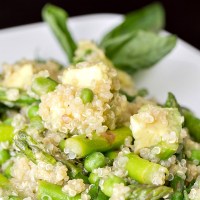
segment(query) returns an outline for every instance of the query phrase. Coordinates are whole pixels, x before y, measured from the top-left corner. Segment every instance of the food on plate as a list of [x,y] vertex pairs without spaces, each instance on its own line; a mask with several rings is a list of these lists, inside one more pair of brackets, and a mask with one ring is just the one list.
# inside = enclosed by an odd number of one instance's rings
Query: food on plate
[[2,72],[0,82],[0,198],[8,200],[107,200],[163,200],[196,200],[200,199],[200,120],[188,109],[181,106],[173,94],[169,92],[166,102],[162,104],[148,97],[147,89],[137,89],[131,75],[137,71],[150,67],[173,49],[176,43],[176,39],[174,35],[161,36],[157,33],[164,27],[164,14],[162,6],[158,4],[153,4],[126,16],[123,22],[105,35],[99,44],[88,40],[86,41],[75,42],[66,25],[67,13],[60,8],[47,4],[43,10],[43,17],[49,24],[63,48],[70,63],[67,68],[54,61],[33,60],[35,61],[23,60],[11,65],[4,65]]

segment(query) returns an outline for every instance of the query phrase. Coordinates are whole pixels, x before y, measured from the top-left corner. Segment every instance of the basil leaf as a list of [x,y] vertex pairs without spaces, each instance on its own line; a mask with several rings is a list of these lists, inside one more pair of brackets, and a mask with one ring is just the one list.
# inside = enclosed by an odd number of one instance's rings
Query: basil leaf
[[157,62],[167,54],[173,49],[176,43],[176,36],[172,35],[168,36],[160,36],[152,32],[140,31],[136,31],[131,33],[119,36],[113,39],[110,39],[104,47],[105,52],[107,57],[111,60],[116,67],[131,74],[139,70],[150,67]]
[[104,46],[105,43],[111,38],[112,38],[135,31],[136,30],[144,30],[157,32],[163,28],[165,24],[165,13],[163,8],[161,4],[159,3],[153,3],[139,10],[132,12],[125,16],[125,18],[123,22],[108,33],[105,35],[101,42],[100,46]]
[[46,4],[42,10],[42,16],[43,18],[48,24],[54,33],[56,37],[67,56],[70,62],[71,62],[74,55],[74,51],[76,50],[76,44],[73,39],[68,29],[67,24],[67,20],[68,16],[65,10],[56,6],[50,4]]

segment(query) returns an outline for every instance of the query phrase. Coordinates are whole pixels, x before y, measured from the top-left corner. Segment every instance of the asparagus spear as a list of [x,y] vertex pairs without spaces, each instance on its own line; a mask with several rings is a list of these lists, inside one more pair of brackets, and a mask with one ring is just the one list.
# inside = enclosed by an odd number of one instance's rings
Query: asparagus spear
[[200,144],[194,141],[189,138],[187,138],[185,139],[184,148],[185,152],[189,160],[195,161],[199,161],[200,163]]
[[126,155],[128,159],[128,160],[126,164],[126,169],[128,172],[128,176],[132,178],[140,183],[144,184],[157,185],[164,185],[165,183],[166,174],[169,174],[168,169],[160,165],[146,160],[141,158],[133,153],[130,153]]
[[185,120],[185,127],[187,127],[189,131],[189,134],[193,137],[196,142],[200,142],[200,119],[195,116],[194,115],[193,113],[185,109],[183,109],[183,113]]
[[94,152],[98,151],[103,152],[114,149],[118,149],[124,142],[124,141],[128,136],[132,136],[130,129],[126,127],[122,127],[112,131],[108,131],[100,135],[94,134],[90,140],[85,134],[69,138],[61,145],[62,150],[66,149],[76,154],[77,158],[82,158]]
[[8,179],[0,173],[0,187],[5,188],[5,189],[9,187],[9,179]]
[[182,200],[184,197],[183,191],[184,189],[184,180],[180,177],[177,175],[175,175],[173,180],[170,182],[170,186],[174,189],[174,192],[171,197],[171,200]]
[[170,108],[177,108],[181,114],[182,112],[181,107],[175,97],[173,93],[169,92],[168,95],[167,99],[164,106]]
[[178,103],[175,97],[172,93],[168,93],[168,97],[166,103],[165,101],[165,106],[168,107],[173,107],[178,108],[179,112],[184,116],[184,126],[188,128],[189,132],[189,134],[196,140],[194,141],[200,142],[200,119],[195,116],[192,112],[185,108],[181,108],[181,107]]
[[170,196],[173,191],[173,189],[169,187],[163,186],[157,186],[139,185],[131,185],[129,186],[131,190],[131,194],[128,199],[133,200],[157,200],[165,197]]
[[10,155],[9,150],[5,149],[0,149],[0,165],[4,164],[6,161],[10,159]]
[[7,142],[12,142],[14,135],[13,131],[14,131],[12,126],[2,123],[1,125],[0,123],[0,142],[4,142],[9,141]]
[[18,148],[20,149],[20,151],[24,153],[32,162],[37,163],[38,161],[36,154],[40,155],[40,159],[44,161],[53,165],[55,165],[57,161],[62,163],[67,166],[71,173],[70,175],[74,178],[77,176],[82,174],[82,169],[76,166],[75,165],[74,163],[68,160],[67,159],[66,155],[60,152],[58,152],[52,155],[46,153],[44,149],[42,149],[42,145],[35,141],[31,136],[27,135],[25,131],[20,131],[15,139],[15,143]]
[[[18,89],[12,88],[8,88],[0,87],[0,102],[1,102],[7,105],[12,107],[15,106],[20,107],[32,104],[33,103],[38,101],[36,99],[29,96],[28,96],[26,92]],[[14,90],[19,94],[17,94],[15,99],[13,99],[9,97],[9,93],[12,93],[13,91]]]
[[49,199],[54,200],[79,200],[81,199],[80,195],[76,195],[75,197],[71,197],[67,195],[67,194],[62,191],[62,187],[58,185],[53,184],[45,181],[39,181],[38,185],[37,198],[39,200]]
[[102,192],[106,195],[110,197],[111,197],[113,193],[113,189],[116,184],[125,184],[125,183],[124,179],[114,175],[112,175],[108,177],[103,181],[103,185],[101,187]]
[[55,90],[55,89],[58,84],[57,82],[52,79],[48,77],[47,78],[43,77],[39,77],[35,78],[31,86],[32,91],[38,95],[40,96],[47,93],[52,91]]

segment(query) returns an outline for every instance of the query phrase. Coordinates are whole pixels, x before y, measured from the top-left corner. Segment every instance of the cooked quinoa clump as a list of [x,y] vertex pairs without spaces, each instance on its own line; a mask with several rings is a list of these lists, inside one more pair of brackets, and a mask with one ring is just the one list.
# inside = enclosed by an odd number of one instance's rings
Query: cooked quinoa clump
[[7,87],[11,88],[13,87],[15,88],[26,89],[31,85],[32,79],[34,75],[41,71],[48,70],[48,71],[50,75],[53,79],[57,79],[60,69],[60,65],[57,63],[53,61],[42,62],[29,60],[23,60],[21,61],[16,63],[12,65],[10,64],[4,64],[3,67],[2,75],[3,79],[1,82],[1,85]]
[[58,164],[54,166],[50,164],[48,164],[42,161],[39,161],[37,165],[32,162],[25,157],[24,157],[19,156],[14,159],[14,164],[12,168],[12,176],[11,180],[12,186],[19,192],[17,193],[22,193],[26,196],[32,197],[34,200],[36,189],[37,191],[37,181],[39,180],[43,180],[56,184],[61,185],[65,182],[68,181],[69,178],[67,174],[68,169],[63,164],[59,163]]
[[[77,68],[72,67],[66,70],[61,78],[62,84],[58,85],[55,91],[42,96],[40,106],[39,113],[43,120],[46,128],[67,133],[81,134],[85,133],[89,135],[94,132],[100,133],[104,132],[108,129],[112,130],[121,125],[129,120],[128,103],[125,96],[118,93],[120,86],[115,69],[113,69],[108,67],[102,63],[90,64],[82,63],[75,67]],[[82,100],[80,95],[83,88],[90,88],[94,94],[92,102],[85,104]],[[86,76],[86,74],[91,72],[96,72],[96,76]]]

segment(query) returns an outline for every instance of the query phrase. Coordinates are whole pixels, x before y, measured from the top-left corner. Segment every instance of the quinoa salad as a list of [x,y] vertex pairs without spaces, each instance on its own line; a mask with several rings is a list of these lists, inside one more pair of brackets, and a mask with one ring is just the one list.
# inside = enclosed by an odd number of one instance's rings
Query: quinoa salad
[[[165,102],[161,103],[149,97],[146,89],[139,89],[135,86],[130,69],[126,71],[110,53],[112,41],[108,41],[109,33],[104,39],[104,45],[99,45],[92,41],[84,40],[74,44],[72,37],[68,34],[67,39],[70,49],[63,47],[67,54],[70,62],[69,66],[64,66],[53,60],[22,60],[12,64],[3,64],[0,83],[0,200],[149,200],[200,200],[200,120],[187,108],[181,106],[170,91]],[[44,9],[44,15],[51,13],[45,20],[57,18],[64,13],[63,9],[48,4]],[[156,4],[142,10],[143,14],[147,11],[162,8]],[[56,22],[51,29],[55,30]],[[141,65],[137,61],[137,66]],[[154,62],[158,61],[157,57]]]

